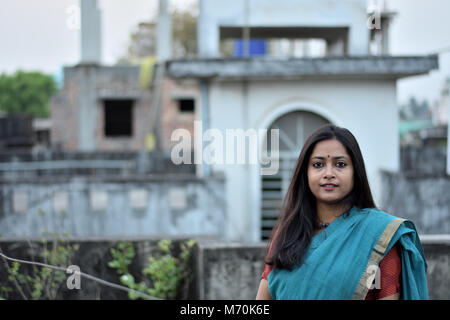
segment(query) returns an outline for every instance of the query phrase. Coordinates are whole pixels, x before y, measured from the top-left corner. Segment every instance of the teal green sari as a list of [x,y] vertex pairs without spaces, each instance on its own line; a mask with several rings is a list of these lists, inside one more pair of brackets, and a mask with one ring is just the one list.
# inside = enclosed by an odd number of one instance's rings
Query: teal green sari
[[414,225],[411,221],[395,217],[377,209],[368,208],[363,210],[353,206],[349,213],[341,216],[332,222],[328,227],[318,234],[312,237],[310,246],[301,265],[294,267],[291,271],[275,268],[268,276],[269,291],[272,299],[287,300],[341,300],[354,299],[363,300],[371,286],[375,277],[376,267],[393,245],[399,243],[400,255],[402,263],[401,277],[402,275],[400,298],[405,300],[428,299],[428,291],[426,275],[427,265],[421,244]]

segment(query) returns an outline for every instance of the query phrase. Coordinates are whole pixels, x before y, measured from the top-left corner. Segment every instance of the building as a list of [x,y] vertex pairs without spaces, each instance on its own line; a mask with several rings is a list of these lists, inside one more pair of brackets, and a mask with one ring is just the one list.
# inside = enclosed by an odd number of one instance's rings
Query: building
[[[128,151],[157,150],[170,152],[170,135],[174,128],[185,128],[193,131],[195,104],[199,90],[197,85],[176,86],[174,82],[164,76],[163,69],[154,66],[155,57],[145,55],[155,53],[159,62],[171,56],[170,46],[164,45],[170,42],[170,17],[167,6],[161,5],[158,26],[142,22],[135,33],[129,58],[133,64],[121,64],[113,66],[103,65],[101,59],[101,13],[95,0],[82,0],[81,5],[82,26],[81,31],[81,60],[77,65],[64,67],[64,76],[63,89],[51,100],[51,119],[53,124],[51,130],[51,147],[58,150],[71,151]],[[160,35],[155,37],[155,31]],[[163,44],[158,46],[157,41]]]
[[[51,99],[51,121],[34,123],[29,119],[0,119],[8,122],[8,126],[0,126],[0,146],[28,147],[24,153],[2,153],[0,161],[0,232],[3,238],[40,237],[42,232],[66,232],[73,237],[183,236],[213,235],[224,239],[224,213],[223,192],[224,180],[222,176],[207,179],[196,176],[193,165],[177,166],[170,159],[171,132],[178,127],[193,131],[199,87],[196,81],[185,81],[182,86],[165,77],[161,62],[155,69],[154,57],[145,57],[141,65],[103,65],[101,59],[101,16],[96,0],[82,0],[81,5],[82,28],[81,33],[81,60],[77,65],[64,67],[64,84],[59,93]],[[157,27],[159,36],[148,40],[169,41],[170,15],[162,0],[160,20]],[[160,62],[170,57],[170,46],[158,46],[156,55]],[[45,145],[50,125],[51,147],[31,149],[34,136],[40,145]],[[142,38],[154,31],[154,26],[141,24],[138,32]],[[134,53],[141,55],[141,49],[151,51],[154,44],[140,41]]]
[[[225,2],[218,0],[199,0],[198,40],[199,58],[192,60],[167,61],[168,76],[181,82],[190,79],[197,79],[201,88],[200,110],[203,133],[209,129],[218,129],[224,136],[227,129],[254,130],[280,128],[280,153],[279,172],[274,175],[260,175],[261,164],[228,165],[222,164],[202,165],[201,172],[205,175],[224,172],[226,180],[226,195],[227,213],[226,236],[227,240],[246,241],[258,241],[267,237],[279,212],[280,203],[289,181],[291,172],[306,137],[319,126],[329,122],[347,128],[352,131],[358,140],[364,156],[370,184],[377,204],[381,206],[381,170],[399,171],[398,118],[396,100],[396,81],[404,77],[425,74],[438,66],[437,56],[396,57],[388,55],[387,41],[381,38],[388,35],[388,21],[393,15],[375,11],[368,14],[365,0],[336,1],[284,0],[275,2],[267,0],[253,1]],[[239,59],[222,57],[220,42],[228,38],[242,38],[244,34],[247,39],[321,39],[325,46],[325,56],[316,58],[300,58],[252,57]],[[384,18],[383,29],[377,36],[373,36],[377,18]],[[380,55],[371,53],[371,38],[376,40],[377,51]],[[259,136],[259,148],[264,142],[264,136]]]
[[[257,147],[247,147],[247,160],[255,156],[259,159],[264,145],[272,143],[263,130],[279,128],[279,161],[272,162],[279,168],[275,174],[261,174],[264,167],[261,162],[227,163],[200,161],[196,163],[197,179],[213,180],[224,175],[223,208],[225,212],[220,237],[230,241],[254,242],[267,238],[279,213],[280,205],[305,138],[321,124],[332,123],[350,129],[359,141],[365,160],[370,183],[376,203],[382,208],[382,170],[397,172],[400,168],[400,158],[396,96],[396,80],[406,77],[425,74],[439,66],[437,56],[390,56],[388,47],[389,25],[395,14],[375,7],[368,11],[366,0],[321,0],[239,1],[232,4],[217,0],[199,0],[198,35],[198,57],[193,59],[172,59],[170,18],[166,1],[161,0],[157,32],[156,61],[151,82],[142,84],[139,80],[144,70],[137,66],[103,66],[99,58],[99,49],[95,40],[100,33],[99,24],[92,22],[86,35],[82,35],[82,60],[78,65],[65,68],[64,89],[54,100],[52,108],[52,144],[64,150],[81,151],[120,151],[159,150],[169,155],[178,142],[172,137],[176,129],[184,129],[191,137],[189,153],[194,150],[194,159],[199,159],[207,148],[205,134],[213,132],[226,138],[227,130],[242,130],[247,144],[252,140],[251,133],[256,132]],[[265,47],[252,57],[251,39],[266,42]],[[84,20],[99,19],[97,11],[85,4]],[[230,49],[229,44],[243,46],[238,50]]]

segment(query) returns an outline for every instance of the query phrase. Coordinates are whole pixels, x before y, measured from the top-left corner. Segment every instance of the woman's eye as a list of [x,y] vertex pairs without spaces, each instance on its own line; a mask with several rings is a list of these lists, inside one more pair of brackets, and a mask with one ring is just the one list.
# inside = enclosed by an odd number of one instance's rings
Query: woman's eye
[[320,162],[317,162],[313,163],[313,165],[314,168],[319,168],[323,166],[324,165]]
[[346,163],[344,162],[338,162],[337,165],[339,168],[344,168],[346,165]]

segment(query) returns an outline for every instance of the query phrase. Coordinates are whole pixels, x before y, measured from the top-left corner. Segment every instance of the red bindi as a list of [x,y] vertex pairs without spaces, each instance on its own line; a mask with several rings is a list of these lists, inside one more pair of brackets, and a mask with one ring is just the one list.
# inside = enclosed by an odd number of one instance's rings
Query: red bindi
[[328,155],[328,158],[330,158],[330,155]]

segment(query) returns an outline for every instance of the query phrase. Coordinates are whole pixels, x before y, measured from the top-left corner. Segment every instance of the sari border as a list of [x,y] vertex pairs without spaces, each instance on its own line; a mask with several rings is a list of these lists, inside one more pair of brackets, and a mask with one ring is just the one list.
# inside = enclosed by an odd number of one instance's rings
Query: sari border
[[395,218],[388,224],[382,234],[374,248],[367,264],[364,272],[359,282],[353,295],[352,300],[364,300],[368,292],[369,288],[367,284],[368,279],[373,274],[369,270],[373,265],[378,266],[380,262],[383,258],[386,250],[394,235],[401,224],[406,221],[406,219],[400,218]]

